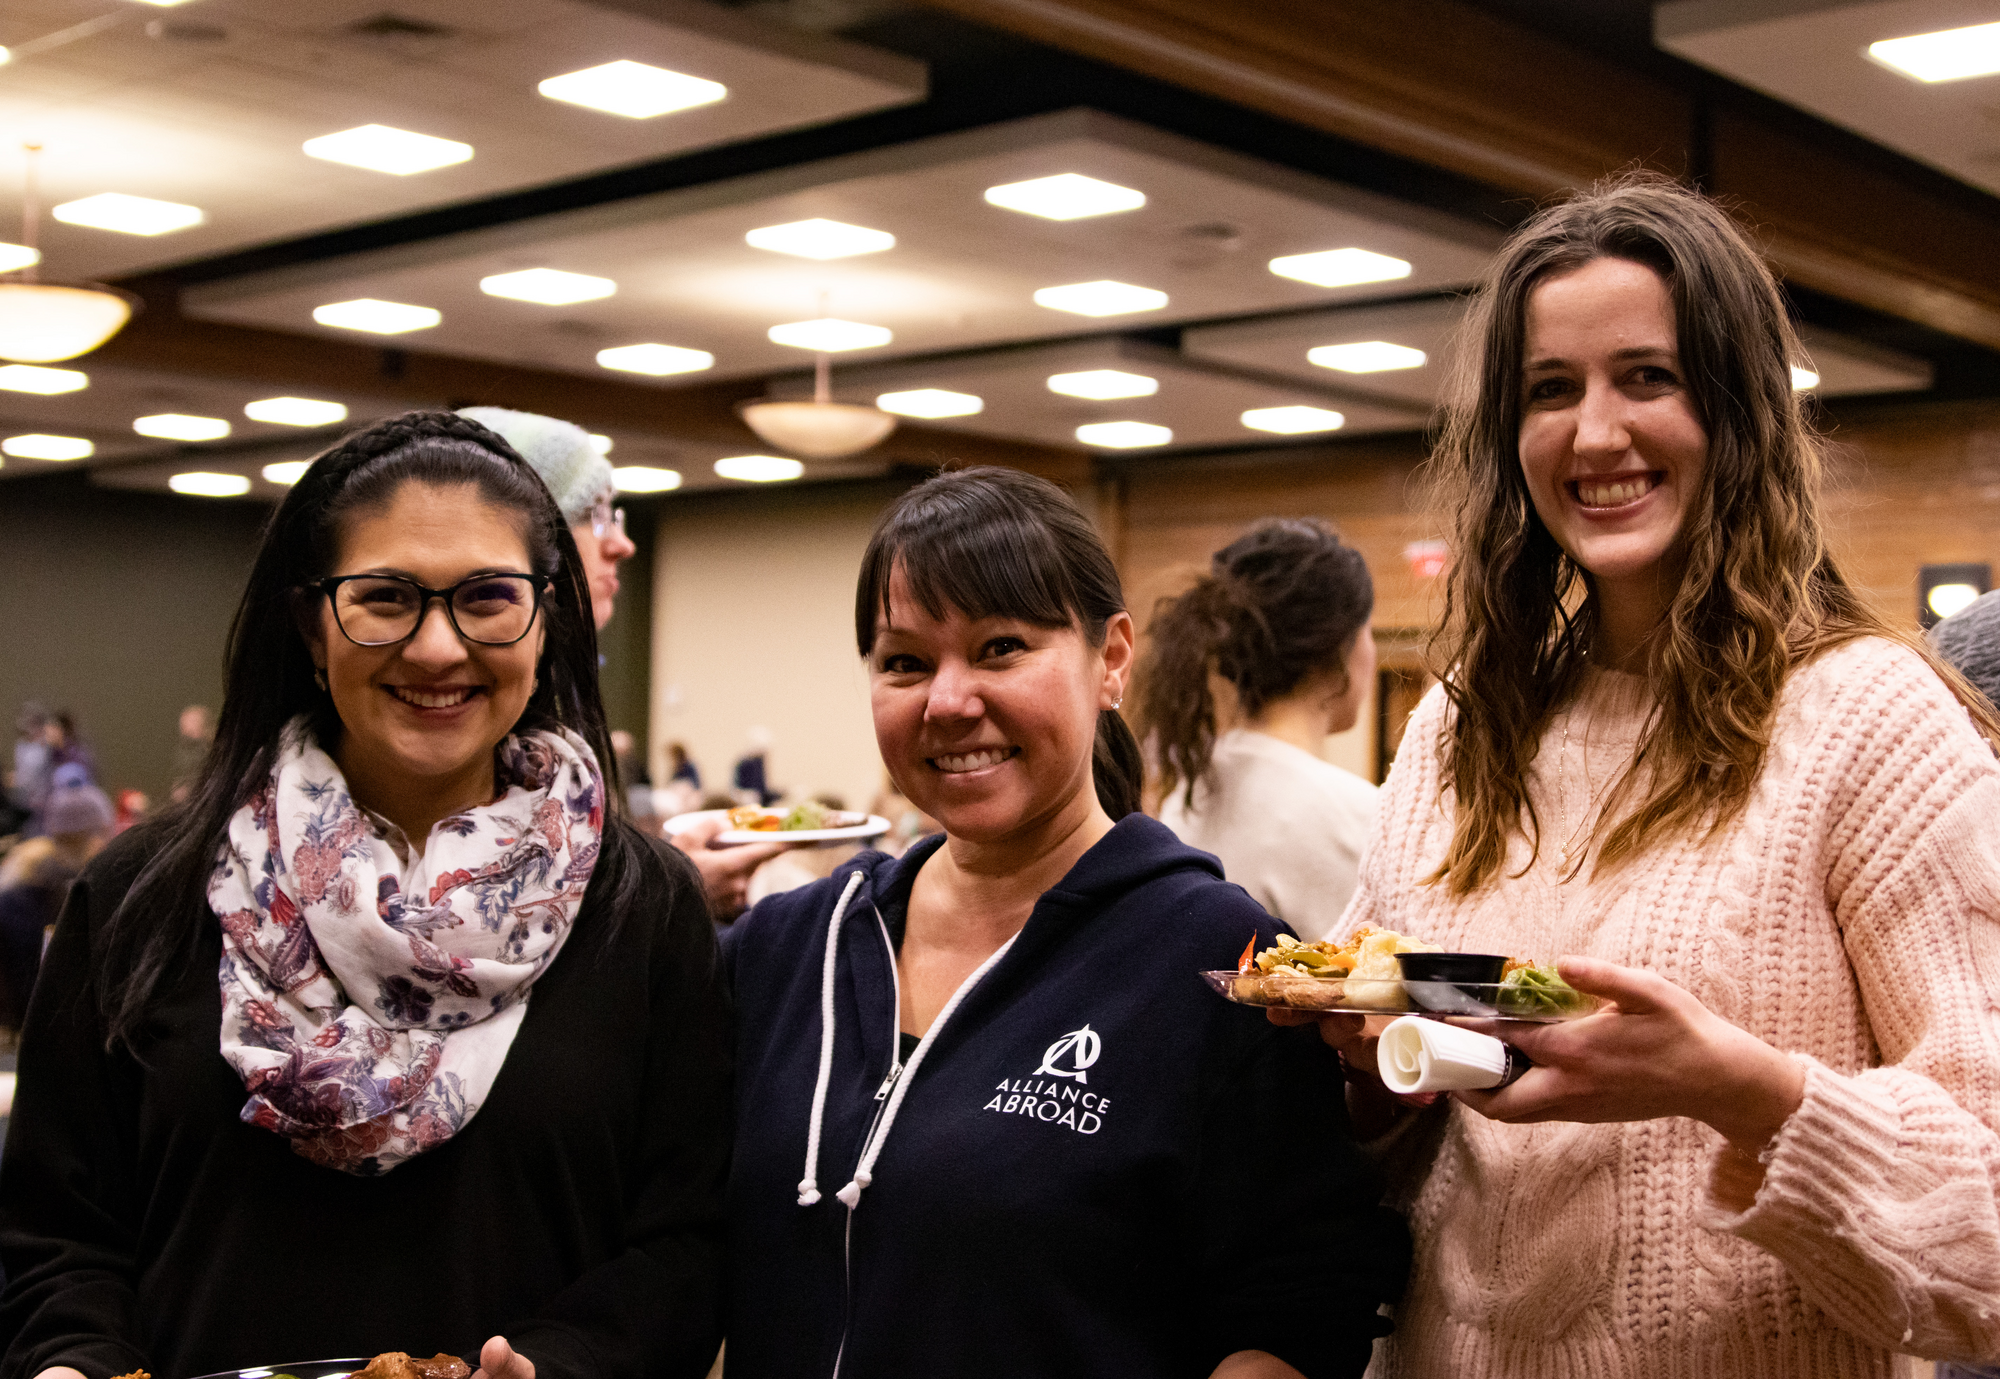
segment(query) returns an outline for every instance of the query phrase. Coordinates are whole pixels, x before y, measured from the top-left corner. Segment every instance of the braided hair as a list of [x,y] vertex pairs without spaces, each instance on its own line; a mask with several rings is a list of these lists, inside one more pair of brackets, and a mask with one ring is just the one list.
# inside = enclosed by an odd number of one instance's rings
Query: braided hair
[[662,907],[675,884],[657,854],[618,812],[621,792],[598,687],[596,635],[578,549],[549,492],[522,457],[496,432],[454,413],[424,411],[399,415],[357,432],[317,457],[274,512],[266,527],[227,642],[224,697],[213,746],[185,801],[145,824],[151,856],[98,938],[93,958],[110,1043],[131,1043],[156,995],[197,950],[202,925],[211,924],[205,889],[230,818],[270,776],[285,724],[305,713],[319,742],[330,749],[343,731],[330,695],[319,687],[302,628],[317,619],[322,594],[310,586],[333,572],[345,524],[354,516],[386,506],[405,482],[476,490],[480,500],[518,516],[533,570],[553,583],[543,603],[544,641],[536,686],[513,732],[570,729],[591,745],[604,776],[609,808],[592,893],[611,892],[607,933],[641,886],[651,886]]
[[1136,679],[1140,732],[1154,758],[1163,799],[1184,782],[1190,809],[1195,788],[1209,774],[1217,732],[1217,712],[1209,682],[1215,672],[1234,687],[1240,716],[1251,719],[1315,674],[1342,667],[1373,611],[1374,587],[1362,556],[1323,522],[1305,519],[1271,519],[1212,556],[1211,571],[1180,597],[1160,600],[1147,631],[1149,648]]

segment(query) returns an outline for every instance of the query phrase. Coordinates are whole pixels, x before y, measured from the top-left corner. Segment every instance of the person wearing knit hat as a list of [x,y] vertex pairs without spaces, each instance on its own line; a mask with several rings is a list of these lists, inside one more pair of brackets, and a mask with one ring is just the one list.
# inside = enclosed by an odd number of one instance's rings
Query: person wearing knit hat
[[571,528],[588,580],[594,620],[599,631],[611,620],[619,582],[615,567],[637,550],[624,531],[622,510],[614,508],[615,484],[610,464],[596,449],[586,431],[572,423],[537,414],[497,407],[476,406],[459,409],[459,413],[499,434],[528,462],[545,484]]
[[42,812],[43,834],[19,844],[0,864],[0,1027],[20,1029],[36,977],[47,932],[56,919],[71,882],[105,845],[113,830],[113,810],[106,793],[92,783],[87,766],[68,762],[53,771]]
[[1928,634],[1929,643],[1936,653],[1960,672],[1992,702],[2000,705],[2000,589],[1981,596],[1963,609],[1935,625]]
[[76,762],[57,767],[52,777],[50,789],[42,812],[43,830],[47,835],[59,839],[96,836],[100,841],[110,833],[114,820],[114,813],[110,800],[104,791],[91,782],[87,768]]

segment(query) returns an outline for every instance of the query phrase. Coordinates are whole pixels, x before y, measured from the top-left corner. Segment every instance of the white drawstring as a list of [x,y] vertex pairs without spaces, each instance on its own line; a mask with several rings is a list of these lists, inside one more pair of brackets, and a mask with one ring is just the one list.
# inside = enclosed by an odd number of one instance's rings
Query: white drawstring
[[[955,1010],[988,971],[1002,959],[1018,936],[1017,932],[973,972],[952,995],[934,1020],[905,1065],[882,1116],[867,1140],[853,1180],[835,1195],[851,1210],[856,1208],[862,1192],[872,1183],[872,1170],[883,1149],[904,1097],[929,1049]],[[815,1122],[814,1134],[816,1144],[817,1126]]]
[[803,1179],[799,1185],[798,1205],[810,1207],[821,1201],[816,1179],[824,1110],[831,1076],[835,1044],[835,982],[838,936],[845,910],[863,879],[863,872],[856,870],[851,876],[833,911],[829,926],[824,956],[821,1001],[822,1035],[817,1077],[811,1112]]

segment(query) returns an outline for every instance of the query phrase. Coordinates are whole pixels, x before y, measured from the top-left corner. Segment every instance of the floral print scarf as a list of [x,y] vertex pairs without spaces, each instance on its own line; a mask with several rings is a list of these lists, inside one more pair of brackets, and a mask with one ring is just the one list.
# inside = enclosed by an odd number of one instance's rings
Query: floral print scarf
[[349,794],[338,766],[315,744],[302,717],[288,726],[269,782],[231,819],[207,897],[223,928],[221,1052],[250,1092],[240,1118],[290,1138],[296,1152],[317,1163],[361,1176],[377,1175],[448,1140],[471,1120],[485,1100],[524,1018],[531,986],[561,951],[599,854],[605,800],[602,776],[589,745],[568,731],[510,736],[496,748],[496,799],[441,821],[408,865]]

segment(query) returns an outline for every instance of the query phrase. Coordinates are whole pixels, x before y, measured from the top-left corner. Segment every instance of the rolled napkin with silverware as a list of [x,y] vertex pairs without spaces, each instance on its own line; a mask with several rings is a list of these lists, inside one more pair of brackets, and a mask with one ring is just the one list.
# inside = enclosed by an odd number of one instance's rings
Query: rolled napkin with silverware
[[1533,1066],[1523,1054],[1501,1040],[1476,1031],[1417,1016],[1405,1016],[1392,1022],[1381,1034],[1377,1049],[1377,1064],[1382,1081],[1391,1091],[1401,1094],[1497,1088],[1509,1084]]

